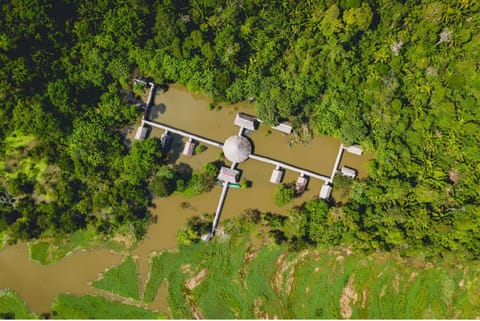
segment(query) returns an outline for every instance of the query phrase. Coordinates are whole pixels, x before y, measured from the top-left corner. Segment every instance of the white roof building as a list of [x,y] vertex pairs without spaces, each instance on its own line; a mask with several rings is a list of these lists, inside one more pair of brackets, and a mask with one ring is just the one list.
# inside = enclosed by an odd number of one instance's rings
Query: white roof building
[[240,112],[241,113],[237,113],[234,123],[237,126],[242,127],[248,130],[253,131],[256,129],[256,125],[257,119],[253,116]]
[[332,186],[328,184],[324,184],[321,189],[321,190],[319,194],[319,198],[326,200],[330,198],[332,191]]
[[148,127],[142,124],[142,125],[138,127],[135,137],[135,140],[141,140],[145,139],[148,132]]
[[344,166],[343,166],[341,170],[342,175],[345,176],[353,178],[355,178],[357,174],[357,171],[354,169]]

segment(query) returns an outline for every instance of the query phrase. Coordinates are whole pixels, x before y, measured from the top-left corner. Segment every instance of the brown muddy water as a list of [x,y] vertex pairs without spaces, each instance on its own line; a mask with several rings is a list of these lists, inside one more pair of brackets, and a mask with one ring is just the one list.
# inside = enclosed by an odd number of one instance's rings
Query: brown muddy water
[[[122,256],[102,249],[85,252],[78,251],[58,263],[48,266],[42,266],[31,261],[25,243],[7,247],[0,252],[0,288],[9,288],[17,291],[33,311],[39,313],[49,311],[54,298],[62,293],[83,294],[105,294],[89,286],[106,268],[121,263]],[[164,93],[157,92],[154,106],[150,114],[150,119],[221,142],[238,133],[239,128],[233,125],[236,113],[240,111],[254,115],[253,105],[239,104],[229,106],[221,104],[221,110],[208,110],[207,106],[211,101],[207,96],[189,93],[184,87],[173,85]],[[150,226],[144,239],[132,253],[137,260],[143,289],[149,273],[149,260],[152,254],[177,246],[176,234],[189,217],[205,213],[214,213],[222,189],[217,185],[211,192],[189,199],[179,195],[174,195],[168,198],[154,200],[155,207],[151,210],[158,220]],[[315,137],[313,141],[307,145],[298,144],[291,148],[287,146],[288,136],[260,124],[260,128],[249,136],[254,143],[254,153],[272,158],[328,176],[330,175],[340,144],[340,140],[330,137]],[[293,205],[298,205],[318,195],[323,181],[310,179],[307,190],[302,196],[294,200],[293,204],[280,208],[273,203],[274,185],[269,182],[273,166],[252,159],[238,165],[243,177],[253,182],[250,189],[229,189],[219,226],[223,219],[237,215],[246,209],[253,208],[274,213],[283,214]],[[182,156],[181,138],[177,136],[177,145],[169,155],[171,161],[177,163],[185,163],[198,170],[205,164],[216,160],[221,150],[207,145],[207,150],[192,157]],[[357,169],[360,177],[366,177],[364,164],[372,156],[366,154],[358,156],[345,153],[341,164]],[[149,307],[167,313],[166,288],[163,284],[156,298]],[[283,182],[293,182],[298,177],[297,173],[286,171]],[[136,127],[128,129],[126,140],[131,141],[135,135]],[[164,132],[154,128],[149,135],[159,136]],[[181,202],[189,202],[188,208],[182,208]],[[340,195],[334,190],[334,197]]]

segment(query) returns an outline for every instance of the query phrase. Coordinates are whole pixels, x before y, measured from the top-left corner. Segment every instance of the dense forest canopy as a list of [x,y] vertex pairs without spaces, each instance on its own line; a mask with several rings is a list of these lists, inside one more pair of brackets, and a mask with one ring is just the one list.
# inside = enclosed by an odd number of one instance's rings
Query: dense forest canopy
[[346,144],[359,143],[375,153],[375,159],[368,164],[369,179],[353,183],[349,203],[320,211],[311,206],[301,209],[315,234],[304,233],[305,227],[290,222],[293,235],[315,244],[350,244],[366,250],[398,249],[407,255],[444,255],[450,253],[470,259],[480,255],[480,125],[480,3],[472,0],[424,1],[362,0],[284,1],[236,0],[90,1],[11,0],[2,3],[0,13],[0,136],[2,205],[0,209],[0,228],[13,240],[67,234],[90,226],[107,235],[134,231],[141,238],[149,216],[146,210],[152,194],[145,183],[162,165],[162,155],[158,141],[152,138],[134,144],[130,152],[123,143],[118,131],[138,116],[138,110],[128,104],[122,92],[129,89],[132,76],[147,75],[159,83],[176,82],[186,85],[191,91],[203,91],[218,101],[236,102],[253,98],[258,117],[270,124],[287,118],[297,127],[305,123],[317,134],[339,136]]

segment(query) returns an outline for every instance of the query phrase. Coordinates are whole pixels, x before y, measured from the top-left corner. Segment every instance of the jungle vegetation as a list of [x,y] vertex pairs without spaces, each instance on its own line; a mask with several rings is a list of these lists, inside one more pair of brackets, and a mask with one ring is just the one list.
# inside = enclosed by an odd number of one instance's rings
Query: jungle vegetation
[[116,233],[131,233],[141,239],[149,219],[148,208],[153,188],[159,196],[168,195],[175,187],[167,171],[159,172],[163,159],[158,139],[149,139],[134,143],[130,150],[122,141],[121,130],[134,121],[140,113],[125,100],[125,91],[131,91],[131,77],[146,75],[158,83],[178,82],[191,90],[205,92],[217,101],[235,102],[253,99],[258,117],[271,124],[287,118],[303,132],[340,137],[345,144],[358,143],[375,153],[375,159],[368,164],[369,179],[352,182],[349,200],[346,204],[297,209],[322,215],[306,215],[311,227],[295,226],[290,239],[348,245],[367,251],[399,250],[405,256],[452,256],[471,260],[480,254],[480,147],[480,3],[472,0],[419,1],[371,0],[308,1],[212,0],[115,1],[97,0],[11,0],[2,3],[0,13],[0,195],[0,232],[7,234],[10,242],[70,234],[89,227],[108,237]]

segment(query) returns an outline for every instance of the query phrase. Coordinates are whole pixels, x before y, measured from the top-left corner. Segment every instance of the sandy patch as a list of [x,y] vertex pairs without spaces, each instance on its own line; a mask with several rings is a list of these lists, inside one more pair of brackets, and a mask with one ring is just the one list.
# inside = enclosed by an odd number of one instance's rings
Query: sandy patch
[[340,305],[341,311],[340,311],[342,318],[347,319],[351,318],[353,312],[352,308],[350,304],[355,304],[358,300],[358,295],[355,290],[354,285],[354,281],[355,277],[354,273],[349,279],[347,284],[343,290],[342,293],[340,300]]
[[190,290],[192,290],[200,284],[206,275],[208,270],[207,268],[203,268],[198,274],[192,278],[188,279],[185,283],[185,287]]

